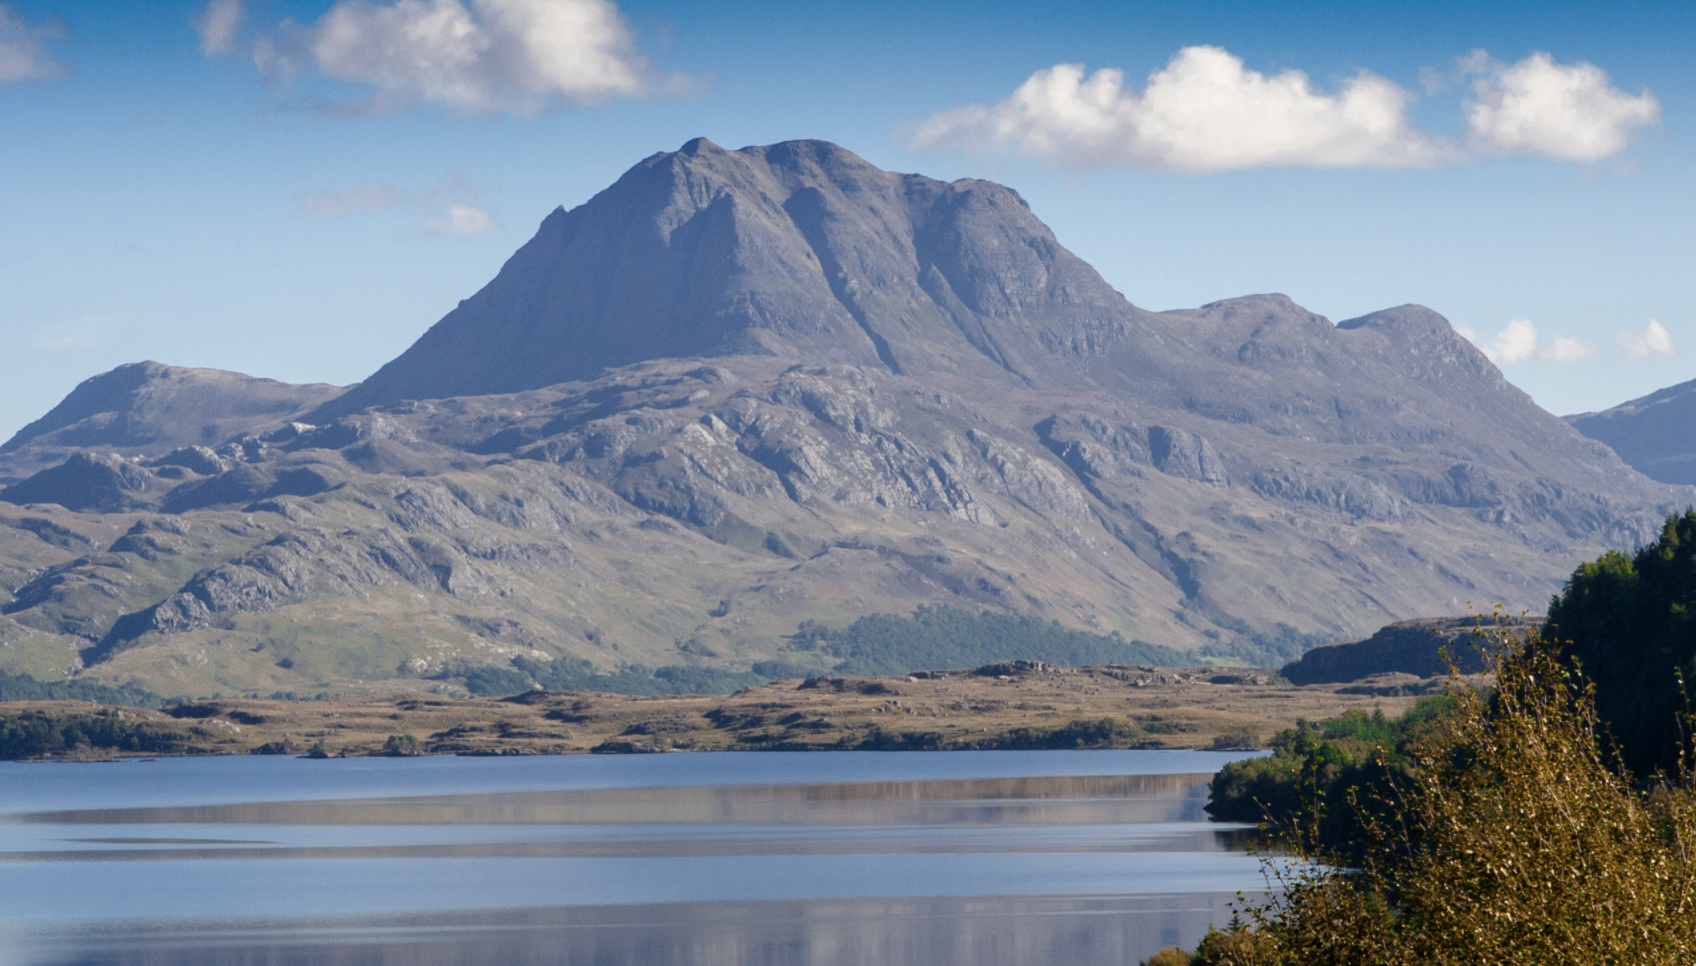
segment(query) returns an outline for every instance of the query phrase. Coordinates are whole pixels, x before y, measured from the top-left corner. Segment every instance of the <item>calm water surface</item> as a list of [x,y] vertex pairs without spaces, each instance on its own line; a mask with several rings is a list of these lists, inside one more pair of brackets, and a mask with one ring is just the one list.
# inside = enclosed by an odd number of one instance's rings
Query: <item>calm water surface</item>
[[1127,964],[1167,944],[1193,944],[1237,894],[1264,888],[1258,863],[1229,842],[1231,828],[1205,821],[1206,780],[1233,755],[1197,751],[1196,752],[728,753],[598,757],[307,760],[241,757],[91,764],[0,764],[0,966],[60,964],[653,964],[864,964],[868,966]]

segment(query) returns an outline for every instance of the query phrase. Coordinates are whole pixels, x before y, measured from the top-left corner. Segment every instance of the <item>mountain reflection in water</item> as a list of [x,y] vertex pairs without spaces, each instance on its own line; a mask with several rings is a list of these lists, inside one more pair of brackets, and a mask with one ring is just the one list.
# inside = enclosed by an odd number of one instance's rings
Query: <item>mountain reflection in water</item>
[[[1126,964],[1165,945],[1194,943],[1210,923],[1223,921],[1234,893],[1264,888],[1257,862],[1229,841],[1233,830],[1204,822],[1206,773],[1150,774],[1161,766],[1214,767],[1229,756],[1051,753],[929,753],[941,768],[924,768],[923,755],[781,754],[664,756],[695,762],[633,764],[622,788],[617,764],[525,761],[433,764],[434,786],[461,794],[395,794],[398,762],[377,765],[363,782],[343,763],[281,761],[230,766],[211,760],[96,766],[1,766],[0,818],[0,964],[443,963],[748,964]],[[124,773],[116,794],[100,794],[102,769]],[[819,757],[830,758],[837,781],[817,782]],[[40,777],[41,795],[19,789]]]

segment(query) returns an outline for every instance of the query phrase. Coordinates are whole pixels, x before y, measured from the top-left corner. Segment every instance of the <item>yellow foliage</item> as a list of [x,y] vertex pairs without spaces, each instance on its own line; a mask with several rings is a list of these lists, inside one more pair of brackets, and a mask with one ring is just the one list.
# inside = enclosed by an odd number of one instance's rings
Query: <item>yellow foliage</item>
[[1192,966],[1194,959],[1192,954],[1178,947],[1172,946],[1161,949],[1142,962],[1142,966]]
[[1196,960],[1208,966],[1448,966],[1452,964],[1643,966],[1696,963],[1696,798],[1689,775],[1640,787],[1614,769],[1601,751],[1592,691],[1535,638],[1521,646],[1505,640],[1493,666],[1497,687],[1485,693],[1453,683],[1454,709],[1410,742],[1411,780],[1381,812],[1389,818],[1367,822],[1368,857],[1362,868],[1346,871],[1317,854],[1296,865],[1267,864],[1280,894],[1265,905],[1246,908],[1229,930],[1205,940]]

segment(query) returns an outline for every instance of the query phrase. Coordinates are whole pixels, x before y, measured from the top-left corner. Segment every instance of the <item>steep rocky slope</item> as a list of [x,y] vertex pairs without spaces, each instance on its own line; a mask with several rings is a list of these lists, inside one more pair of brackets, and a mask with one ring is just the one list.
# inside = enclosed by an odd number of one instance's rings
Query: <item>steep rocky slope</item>
[[1567,416],[1566,420],[1580,432],[1609,446],[1624,460],[1640,472],[1661,482],[1673,484],[1696,484],[1696,379],[1663,389],[1604,411]]
[[[262,386],[254,402],[205,403],[225,419],[176,420],[153,441],[67,453],[67,431],[90,420],[121,423],[131,409],[76,406],[7,446],[8,465],[47,466],[0,493],[0,664],[142,680],[163,693],[421,686],[418,679],[516,655],[585,657],[600,666],[692,664],[739,669],[770,658],[823,670],[837,659],[796,628],[933,604],[1017,612],[1214,656],[1282,663],[1305,637],[1356,638],[1388,622],[1489,604],[1539,611],[1577,561],[1643,540],[1696,491],[1654,483],[1537,406],[1432,310],[1406,305],[1335,325],[1274,294],[1160,314],[1135,308],[1062,246],[1009,188],[882,172],[834,145],[806,141],[733,152],[699,141],[647,160],[580,209],[555,212],[494,280],[368,381],[354,388]],[[214,447],[184,434],[229,425]]]

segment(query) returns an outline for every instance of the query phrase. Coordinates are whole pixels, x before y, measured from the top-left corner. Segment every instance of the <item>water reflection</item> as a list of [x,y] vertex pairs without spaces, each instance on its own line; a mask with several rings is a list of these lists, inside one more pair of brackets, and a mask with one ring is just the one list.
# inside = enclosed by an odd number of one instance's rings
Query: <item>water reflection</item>
[[206,824],[344,826],[348,825],[733,824],[838,825],[1083,824],[1203,821],[1206,775],[1127,775],[1031,777],[958,780],[597,789],[399,798],[261,802],[165,807],[85,809],[20,813],[11,817],[16,822],[57,825]]
[[85,930],[61,938],[59,955],[32,962],[94,966],[224,966],[228,964],[422,966],[595,964],[599,966],[977,966],[1061,964],[1068,966],[1125,966],[1166,945],[1189,943],[1229,913],[1222,895],[1168,895],[1144,897],[933,899],[864,899],[635,905],[377,918],[200,924],[189,922],[156,923],[145,929]]
[[[1234,892],[1262,887],[1258,864],[1203,818],[1206,775],[1009,775],[941,780],[858,780],[851,766],[839,782],[780,783],[767,771],[727,773],[721,785],[564,787],[449,795],[346,795],[331,799],[302,788],[299,801],[264,801],[256,786],[239,802],[226,789],[173,796],[150,791],[144,807],[23,809],[0,818],[0,966],[84,963],[350,963],[937,964],[1128,963],[1166,944],[1195,942],[1209,922],[1222,921]],[[111,796],[57,793],[46,801],[111,802]],[[13,787],[7,803],[28,803]]]

